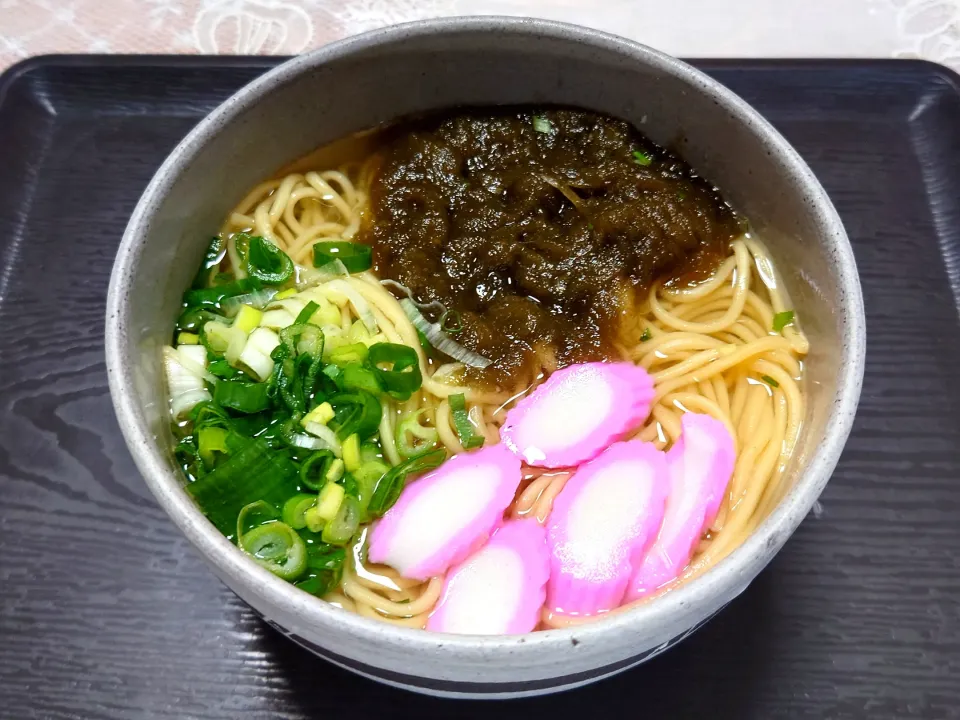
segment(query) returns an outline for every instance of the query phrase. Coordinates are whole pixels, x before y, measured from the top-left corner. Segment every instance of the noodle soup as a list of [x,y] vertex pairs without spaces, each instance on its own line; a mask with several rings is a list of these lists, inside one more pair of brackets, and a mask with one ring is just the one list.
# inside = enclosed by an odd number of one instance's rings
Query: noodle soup
[[617,119],[577,110],[516,108],[451,112],[360,135],[321,149],[253,189],[227,217],[189,291],[165,360],[179,460],[190,492],[211,521],[255,561],[297,586],[347,611],[405,626],[471,634],[518,633],[585,622],[655,598],[717,562],[740,544],[781,499],[783,473],[798,439],[804,414],[803,359],[809,347],[763,243],[711,185],[680,159]]

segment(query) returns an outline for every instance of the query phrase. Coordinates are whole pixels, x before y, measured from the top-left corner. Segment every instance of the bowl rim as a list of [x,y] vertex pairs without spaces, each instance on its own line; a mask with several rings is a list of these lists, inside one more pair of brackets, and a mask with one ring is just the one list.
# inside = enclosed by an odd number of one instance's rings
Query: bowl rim
[[[632,40],[580,26],[550,20],[492,15],[419,20],[351,36],[291,59],[249,82],[200,121],[167,157],[145,189],[124,232],[111,275],[106,306],[105,348],[109,387],[120,428],[139,471],[163,509],[222,579],[228,577],[285,615],[295,617],[302,625],[345,631],[375,645],[390,637],[411,651],[426,650],[475,660],[488,657],[491,650],[509,650],[512,655],[545,652],[569,645],[574,637],[600,642],[639,628],[668,627],[671,619],[695,612],[696,607],[722,604],[743,590],[753,562],[775,553],[807,515],[832,474],[853,423],[863,378],[866,338],[862,294],[851,245],[836,210],[809,166],[771,124],[735,93],[692,66]],[[824,438],[812,452],[794,487],[748,539],[714,567],[657,600],[588,624],[516,635],[494,636],[449,635],[399,627],[342,611],[319,598],[298,590],[249,559],[214,528],[190,499],[138,408],[132,364],[125,361],[128,352],[128,281],[138,261],[157,205],[210,137],[276,87],[317,66],[380,45],[430,36],[485,32],[576,41],[626,57],[682,80],[698,92],[707,92],[739,122],[748,126],[777,152],[782,163],[799,180],[828,231],[827,245],[836,253],[839,288],[846,316],[838,389],[824,429]]]

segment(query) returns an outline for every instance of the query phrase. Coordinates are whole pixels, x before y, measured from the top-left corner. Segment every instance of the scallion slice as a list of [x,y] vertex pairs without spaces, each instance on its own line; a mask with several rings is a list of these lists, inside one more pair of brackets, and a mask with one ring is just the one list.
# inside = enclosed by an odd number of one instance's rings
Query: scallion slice
[[425,407],[402,416],[396,428],[396,444],[400,455],[406,458],[412,457],[432,448],[436,445],[439,439],[437,428],[422,425],[420,419],[426,412]]
[[301,464],[299,474],[301,485],[318,493],[329,480],[328,476],[331,466],[337,459],[333,452],[329,450],[321,450],[313,453]]
[[375,433],[379,427],[381,416],[381,405],[378,399],[370,393],[360,390],[336,394],[328,399],[335,411],[336,415],[335,420],[330,423],[335,424],[338,437],[345,438],[354,433],[358,434],[361,439],[366,439]]
[[368,349],[366,345],[362,343],[352,343],[338,346],[329,352],[329,361],[334,364],[343,368],[352,363],[362,363],[367,359],[368,353]]
[[268,396],[268,388],[267,383],[238,381],[224,381],[217,383],[213,395],[214,401],[223,407],[227,407],[248,414],[260,412],[268,408],[270,404],[270,400]]
[[304,516],[308,508],[313,507],[316,503],[317,499],[317,495],[301,494],[297,494],[288,499],[284,504],[281,515],[283,522],[296,530],[300,530],[306,527],[307,524]]
[[192,285],[195,288],[204,288],[208,286],[214,275],[217,271],[226,253],[226,243],[223,237],[214,235],[211,239],[200,267]]
[[372,251],[370,247],[361,243],[346,241],[317,242],[313,247],[313,259],[314,267],[319,268],[324,267],[330,263],[339,260],[349,273],[358,273],[369,269],[372,265]]
[[245,259],[245,268],[249,276],[269,285],[281,285],[289,281],[293,275],[294,269],[293,263],[289,256],[272,243],[259,236],[249,236]]
[[427,321],[412,300],[407,297],[399,301],[405,313],[415,327],[426,339],[431,345],[448,356],[469,366],[483,369],[491,365],[492,361],[464,347],[445,334],[439,324]]
[[466,409],[464,393],[457,393],[449,396],[448,400],[451,410],[454,423],[461,445],[466,449],[474,449],[482,446],[484,442],[484,437],[477,433]]
[[415,350],[405,345],[390,343],[376,343],[369,348],[367,359],[369,364],[383,388],[391,397],[403,401],[409,399],[413,392],[418,391],[422,383],[422,377],[419,366],[419,360]]
[[333,519],[326,523],[322,531],[322,538],[324,542],[334,545],[343,545],[347,544],[359,528],[361,516],[361,509],[357,498],[347,495],[342,498],[336,514]]
[[374,369],[359,363],[350,363],[343,368],[336,381],[339,387],[345,391],[361,390],[378,396],[384,390],[378,378]]
[[352,474],[357,485],[358,491],[358,498],[363,516],[363,522],[369,521],[368,510],[374,490],[382,477],[391,470],[386,463],[376,459],[364,461],[360,468]]
[[307,549],[303,540],[295,530],[282,521],[272,521],[250,530],[241,536],[239,542],[240,548],[259,564],[284,580],[294,580],[304,573],[307,567]]
[[375,517],[381,516],[395,504],[407,482],[407,477],[438,467],[446,458],[446,450],[442,447],[413,457],[392,468],[379,479],[373,493],[368,510],[371,515]]
[[186,308],[201,308],[217,310],[221,308],[221,304],[228,298],[250,293],[262,287],[259,279],[251,277],[225,284],[208,288],[188,290],[183,297],[183,303]]
[[[322,597],[340,584],[343,564],[345,559],[345,550],[341,547],[336,547],[320,542],[307,541],[308,554],[307,569],[304,577],[295,583],[296,587],[317,596]],[[301,531],[302,538],[308,531]]]
[[319,304],[311,299],[297,316],[294,322],[294,325],[299,325],[308,323],[313,315],[319,308]]
[[[194,498],[203,512],[227,538],[235,539],[237,517],[243,507],[260,500],[279,507],[289,497],[297,492],[298,482],[298,468],[290,459],[288,453],[272,449],[265,438],[258,438],[247,442],[235,450],[211,472],[189,484],[186,489]],[[195,426],[201,422],[200,415],[209,403],[194,414]]]
[[544,116],[535,115],[532,118],[533,129],[537,132],[545,134],[550,134],[554,132],[555,128],[552,122]]
[[772,323],[772,327],[773,331],[778,333],[782,332],[785,327],[794,321],[795,313],[791,310],[780,312],[774,315]]

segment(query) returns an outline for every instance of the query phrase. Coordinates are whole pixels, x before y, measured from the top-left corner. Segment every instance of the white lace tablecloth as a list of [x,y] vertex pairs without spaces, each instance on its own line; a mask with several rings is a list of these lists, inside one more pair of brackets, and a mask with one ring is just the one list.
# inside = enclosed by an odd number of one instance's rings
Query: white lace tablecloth
[[577,23],[621,34],[682,57],[923,57],[960,70],[960,0],[646,0],[0,0],[0,70],[28,56],[50,53],[130,53],[295,54],[330,41],[384,25],[428,17],[474,14],[497,14],[537,16]]

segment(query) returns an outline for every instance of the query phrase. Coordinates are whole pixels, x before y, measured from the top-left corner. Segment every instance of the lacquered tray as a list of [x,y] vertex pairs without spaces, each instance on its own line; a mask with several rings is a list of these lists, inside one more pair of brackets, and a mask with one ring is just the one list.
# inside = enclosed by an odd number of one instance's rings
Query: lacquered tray
[[696,63],[752,103],[792,141],[826,186],[848,228],[860,268],[868,317],[867,367],[857,424],[816,516],[807,519],[769,568],[718,617],[676,648],[628,673],[572,693],[532,700],[474,704],[422,697],[374,684],[324,663],[276,633],[217,581],[153,502],[124,445],[108,398],[102,340],[107,281],[118,242],[138,196],[165,155],[200,118],[237,88],[279,61],[264,59],[63,56],[34,59],[0,77],[0,718],[490,718],[667,718],[726,719],[960,717],[960,281],[960,80],[939,65],[895,61],[713,61]]

